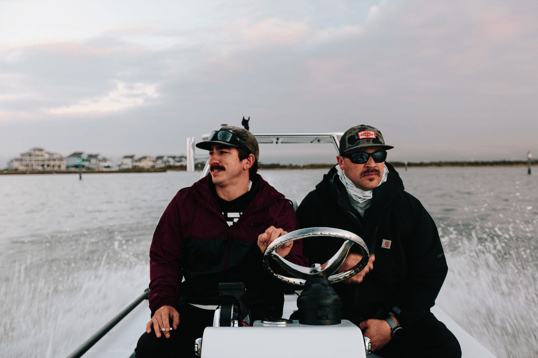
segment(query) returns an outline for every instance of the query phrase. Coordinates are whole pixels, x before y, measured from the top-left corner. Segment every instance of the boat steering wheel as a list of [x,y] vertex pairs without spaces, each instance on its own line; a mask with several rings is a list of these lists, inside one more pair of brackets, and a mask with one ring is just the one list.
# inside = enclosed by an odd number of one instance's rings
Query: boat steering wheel
[[[314,227],[294,231],[284,235],[274,240],[267,248],[264,253],[263,260],[264,266],[268,272],[281,281],[291,284],[300,286],[304,286],[308,279],[315,276],[320,276],[326,278],[331,283],[335,283],[343,281],[357,274],[367,265],[369,258],[369,252],[367,247],[363,240],[357,235],[351,232],[344,230],[326,227]],[[334,256],[327,261],[323,266],[317,262],[313,267],[306,267],[295,264],[283,258],[277,254],[275,250],[286,243],[302,239],[311,239],[315,237],[322,237],[327,239],[336,238],[346,240]],[[354,245],[358,245],[362,251],[362,258],[360,262],[352,268],[344,272],[337,272],[340,267],[347,257],[350,249]],[[273,271],[269,264],[269,258],[273,258],[285,270],[295,277],[289,277],[281,275]]]

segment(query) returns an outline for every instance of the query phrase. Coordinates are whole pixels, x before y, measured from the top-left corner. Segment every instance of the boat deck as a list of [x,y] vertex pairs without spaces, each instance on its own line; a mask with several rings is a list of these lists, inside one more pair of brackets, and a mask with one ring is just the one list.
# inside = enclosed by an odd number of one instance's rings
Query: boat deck
[[[150,311],[146,301],[143,301],[126,317],[119,323],[104,337],[83,356],[86,358],[104,358],[131,357],[134,352],[138,339],[144,332],[145,326],[150,318]],[[494,356],[482,346],[471,336],[445,313],[437,307],[433,307],[432,311],[437,318],[441,321],[455,334],[459,341],[463,352],[462,358],[494,358]],[[297,295],[286,295],[283,317],[288,318],[297,308],[296,303]],[[368,358],[376,358],[376,355],[372,354]]]

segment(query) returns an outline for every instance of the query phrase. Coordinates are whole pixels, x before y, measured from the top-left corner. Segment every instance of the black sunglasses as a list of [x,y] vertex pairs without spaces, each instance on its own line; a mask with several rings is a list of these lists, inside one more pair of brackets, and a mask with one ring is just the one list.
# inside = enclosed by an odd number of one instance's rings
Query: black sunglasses
[[375,163],[380,163],[385,161],[387,156],[387,152],[385,151],[377,151],[375,152],[370,154],[365,152],[357,152],[352,154],[346,155],[344,156],[347,157],[352,163],[359,164],[363,164],[367,163],[370,157],[372,157]]
[[238,140],[237,136],[233,133],[227,130],[216,130],[211,133],[209,141],[216,141],[228,143],[231,145],[239,147],[244,150],[248,153],[250,153],[250,151],[243,145],[241,141]]

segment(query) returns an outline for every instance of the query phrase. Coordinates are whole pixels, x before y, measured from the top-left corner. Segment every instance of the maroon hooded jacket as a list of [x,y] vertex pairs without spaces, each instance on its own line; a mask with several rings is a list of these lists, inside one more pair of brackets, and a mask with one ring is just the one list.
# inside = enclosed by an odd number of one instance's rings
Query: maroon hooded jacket
[[[217,203],[215,195],[211,189],[211,176],[209,175],[196,182],[192,187],[182,189],[178,192],[166,209],[155,231],[150,250],[150,288],[149,301],[152,312],[165,305],[176,307],[181,303],[218,304],[218,282],[243,282],[246,287],[246,293],[243,299],[254,319],[279,318],[282,312],[283,300],[282,285],[264,271],[262,263],[262,254],[257,244],[257,237],[272,225],[290,232],[298,228],[298,223],[291,203],[258,175],[259,189],[237,222],[233,226],[228,225]],[[295,241],[292,249],[286,259],[301,265],[307,265],[307,260],[302,254],[302,242]]]

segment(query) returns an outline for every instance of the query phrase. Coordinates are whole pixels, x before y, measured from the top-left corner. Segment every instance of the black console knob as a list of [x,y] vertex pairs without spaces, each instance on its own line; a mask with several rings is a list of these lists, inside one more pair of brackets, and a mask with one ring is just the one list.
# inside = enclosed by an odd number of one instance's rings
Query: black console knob
[[310,325],[332,325],[341,323],[341,300],[332,287],[327,279],[319,276],[314,276],[305,283],[305,287],[301,295],[297,300],[299,319],[299,323]]

